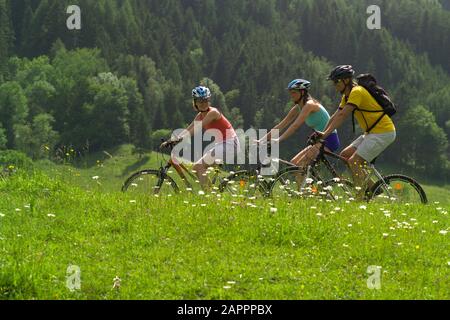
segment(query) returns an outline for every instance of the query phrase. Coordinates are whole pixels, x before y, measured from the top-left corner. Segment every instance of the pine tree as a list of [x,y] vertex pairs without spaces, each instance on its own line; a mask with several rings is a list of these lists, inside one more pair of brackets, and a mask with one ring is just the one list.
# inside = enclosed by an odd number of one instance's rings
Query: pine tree
[[14,35],[11,23],[11,19],[10,2],[9,0],[0,0],[0,77],[5,71],[5,65],[10,52],[13,46]]

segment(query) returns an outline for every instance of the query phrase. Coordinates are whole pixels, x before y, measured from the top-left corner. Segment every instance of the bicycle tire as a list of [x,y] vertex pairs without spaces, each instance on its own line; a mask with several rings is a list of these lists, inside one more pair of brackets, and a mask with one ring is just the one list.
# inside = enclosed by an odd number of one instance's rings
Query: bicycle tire
[[[163,185],[165,181],[170,185],[175,193],[179,193],[179,189],[176,183],[170,176],[166,175],[163,178],[160,170],[153,170],[149,169],[145,170],[139,171],[130,176],[125,182],[122,187],[122,192],[127,192],[131,190],[130,187],[134,187],[134,185],[139,186],[138,182],[137,184],[138,179],[143,179],[143,177],[150,176],[148,177],[154,176],[157,182],[148,186],[153,189],[153,194],[160,194]],[[132,191],[137,191],[137,187],[136,190]],[[145,189],[143,192],[145,193]]]
[[[283,184],[278,188],[286,193],[288,197],[303,197],[303,192],[301,191],[301,187],[296,187],[291,183],[291,180],[287,179],[285,181],[281,182],[284,177],[290,174],[295,174],[295,172],[305,175],[305,169],[298,167],[288,167],[277,174],[268,189],[268,195],[273,198],[276,187],[279,183]],[[285,185],[289,185],[288,189]],[[290,187],[292,184],[294,187]],[[297,183],[296,181],[292,183]]]
[[[340,190],[350,198],[352,196],[351,194],[351,190],[353,190],[354,186],[354,184],[350,181],[346,179],[339,179],[339,182],[335,179],[332,179],[325,181],[324,184],[325,187],[332,186],[336,185],[338,190]],[[337,193],[332,190],[331,191],[327,191],[330,197],[335,201],[339,200],[339,195],[338,197]]]
[[398,185],[394,185],[394,191],[398,193],[403,190],[400,182],[404,182],[408,184],[413,187],[413,188],[417,193],[420,199],[420,202],[427,205],[428,201],[427,196],[421,185],[414,179],[410,177],[404,175],[398,174],[393,174],[391,175],[385,176],[381,179],[376,182],[369,191],[368,197],[368,201],[372,201],[378,197],[381,197],[383,192],[384,191],[379,189],[385,185],[389,185],[393,182],[398,181]]

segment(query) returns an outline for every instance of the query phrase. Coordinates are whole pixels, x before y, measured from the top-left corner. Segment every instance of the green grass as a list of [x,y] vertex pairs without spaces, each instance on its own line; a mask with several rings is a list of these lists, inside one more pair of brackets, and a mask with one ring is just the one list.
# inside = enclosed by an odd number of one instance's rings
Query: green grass
[[428,185],[423,185],[423,187],[427,195],[429,200],[431,203],[438,202],[445,204],[449,204],[450,202],[450,185],[447,185],[440,187]]
[[[69,163],[65,165],[56,165],[49,161],[40,161],[35,164],[38,169],[46,172],[49,176],[57,178],[70,184],[79,186],[85,190],[108,192],[119,191],[124,181],[133,173],[138,170],[151,168],[158,169],[161,164],[167,164],[168,156],[153,152],[140,156],[132,154],[133,145],[123,145],[106,151],[96,153],[84,158],[76,163]],[[425,183],[421,185],[423,186],[427,194],[430,203],[439,202],[445,204],[450,204],[450,184],[441,183],[439,186]],[[388,174],[397,173],[406,174],[414,177],[414,173],[406,172],[390,167],[381,165],[381,172]],[[93,177],[100,177],[97,181]],[[418,180],[422,183],[422,179]]]
[[[126,145],[108,160],[101,158],[103,166],[87,166],[77,169],[42,162],[37,166],[48,171],[46,175],[37,171],[31,175],[20,173],[0,181],[0,299],[449,299],[448,277],[450,268],[448,232],[449,189],[430,186],[427,190],[441,203],[426,205],[388,205],[381,207],[369,203],[364,210],[359,203],[330,203],[313,200],[284,201],[278,200],[254,200],[213,195],[184,195],[167,197],[137,196],[118,192],[130,165],[135,169],[146,164],[137,162]],[[68,265],[78,265],[81,270],[81,290],[72,292],[65,287]],[[367,267],[381,266],[381,290],[372,290],[367,288]],[[121,279],[121,289],[112,289],[115,276]],[[148,164],[155,164],[155,158],[149,157]],[[93,180],[91,176],[100,176],[100,180]]]
[[[119,191],[123,182],[133,173],[138,170],[146,168],[156,168],[167,161],[167,156],[155,153],[148,153],[140,157],[132,153],[133,145],[123,145],[111,150],[96,153],[83,158],[75,163],[68,163],[65,165],[56,165],[52,162],[48,161],[40,161],[35,164],[37,168],[45,172],[52,177],[56,177],[70,184],[79,186],[86,190],[91,190],[107,192],[114,191]],[[94,181],[93,177],[100,177]]]

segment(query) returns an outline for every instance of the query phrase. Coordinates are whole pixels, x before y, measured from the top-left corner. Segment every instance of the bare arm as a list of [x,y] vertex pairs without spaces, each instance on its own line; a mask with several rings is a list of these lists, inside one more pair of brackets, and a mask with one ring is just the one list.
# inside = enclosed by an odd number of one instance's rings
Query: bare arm
[[190,125],[177,136],[176,135],[175,140],[182,140],[184,137],[192,135],[193,129],[194,131],[194,126],[196,121],[199,121],[201,113],[198,113],[197,115]]
[[296,119],[282,135],[280,136],[279,141],[283,141],[287,139],[295,133],[295,131],[299,129],[303,124],[306,120],[309,115],[314,111],[315,104],[307,103],[302,109],[302,110]]
[[299,113],[297,105],[295,105],[290,111],[286,117],[276,126],[265,136],[259,141],[268,141],[271,139],[272,135],[274,132],[274,130],[281,130],[285,129],[288,125],[294,121],[295,117],[297,117]]
[[220,118],[221,115],[219,111],[215,109],[212,110],[207,113],[206,118],[205,116],[203,120],[200,120],[201,114],[201,113],[198,114],[194,120],[182,133],[182,134],[177,138],[182,139],[187,136],[191,136],[194,134],[195,124],[196,122],[201,121],[201,124],[202,128],[203,128],[212,122],[215,121]]
[[330,122],[322,137],[324,139],[328,137],[331,134],[338,128],[340,127],[345,120],[346,119],[350,116],[355,108],[355,106],[350,104],[348,104],[343,107],[343,109],[337,111],[337,113],[333,116],[334,118],[332,123],[330,120]]
[[336,117],[340,110],[339,107],[335,112],[330,118],[330,119],[327,124],[327,125],[324,130],[324,133],[332,123]]

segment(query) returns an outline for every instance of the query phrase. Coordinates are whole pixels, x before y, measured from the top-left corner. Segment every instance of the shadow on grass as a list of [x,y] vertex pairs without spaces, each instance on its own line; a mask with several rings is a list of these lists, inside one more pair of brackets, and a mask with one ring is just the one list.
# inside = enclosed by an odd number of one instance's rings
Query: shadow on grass
[[113,154],[114,155],[120,150],[121,146],[117,146],[104,151],[99,151],[83,155],[71,162],[71,165],[79,169],[89,169],[96,166],[98,161],[104,162],[108,160],[113,158]]
[[[87,154],[80,157],[73,161],[71,165],[79,169],[90,169],[98,165],[98,160],[102,163],[112,162],[121,162],[121,159],[130,157],[131,158],[136,157],[140,154],[135,151],[131,145],[119,145],[119,146],[108,148],[107,150],[99,151]],[[147,150],[142,152],[140,158],[145,156],[145,152],[150,152]],[[142,159],[138,160],[142,162]]]
[[127,176],[136,171],[146,163],[150,160],[150,157],[146,155],[134,163],[126,167],[122,172],[121,177],[123,177]]

